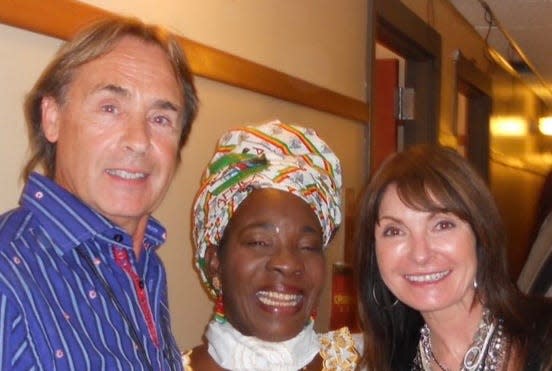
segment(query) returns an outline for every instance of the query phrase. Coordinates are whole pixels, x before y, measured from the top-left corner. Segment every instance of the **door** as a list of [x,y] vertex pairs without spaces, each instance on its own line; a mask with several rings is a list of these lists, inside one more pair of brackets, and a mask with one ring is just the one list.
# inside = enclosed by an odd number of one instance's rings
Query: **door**
[[375,65],[375,91],[373,108],[374,112],[373,130],[371,174],[373,173],[389,155],[396,152],[398,148],[397,131],[397,123],[395,117],[395,94],[399,85],[399,61],[396,59],[377,59]]

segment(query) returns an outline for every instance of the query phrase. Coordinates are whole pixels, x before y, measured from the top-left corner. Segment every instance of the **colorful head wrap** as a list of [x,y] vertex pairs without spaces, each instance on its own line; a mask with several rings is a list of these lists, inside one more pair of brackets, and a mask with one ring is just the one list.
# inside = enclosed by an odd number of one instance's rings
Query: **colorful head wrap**
[[195,200],[193,210],[193,239],[196,249],[196,265],[200,272],[203,282],[213,294],[213,290],[205,273],[205,252],[209,245],[218,246],[223,236],[224,231],[234,213],[252,190],[262,188],[272,188],[292,193],[301,198],[309,204],[319,219],[323,233],[323,244],[327,246],[341,222],[341,193],[342,181],[340,161],[326,143],[319,138],[314,130],[293,125],[284,124],[278,121],[273,121],[257,126],[248,126],[230,131],[221,137],[217,145],[215,153],[203,175],[200,188]]

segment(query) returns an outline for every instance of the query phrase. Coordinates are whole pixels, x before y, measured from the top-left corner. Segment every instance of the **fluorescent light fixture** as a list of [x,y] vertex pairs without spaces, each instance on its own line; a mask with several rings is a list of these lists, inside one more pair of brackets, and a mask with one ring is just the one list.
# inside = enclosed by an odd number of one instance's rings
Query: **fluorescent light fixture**
[[552,116],[547,116],[539,118],[539,124],[538,122],[539,131],[544,135],[548,136],[552,136]]
[[511,137],[519,137],[527,135],[528,131],[528,127],[527,122],[524,117],[518,116],[492,116],[491,119],[491,132],[494,136]]

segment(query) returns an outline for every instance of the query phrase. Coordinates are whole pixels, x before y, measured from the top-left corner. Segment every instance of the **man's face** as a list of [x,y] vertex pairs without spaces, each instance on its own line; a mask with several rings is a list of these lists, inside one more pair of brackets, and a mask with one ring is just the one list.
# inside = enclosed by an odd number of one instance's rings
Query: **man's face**
[[74,73],[62,103],[51,97],[44,98],[42,104],[42,122],[44,134],[49,141],[57,145],[55,181],[82,200],[91,207],[132,234],[140,222],[144,223],[148,216],[160,203],[168,188],[176,167],[184,104],[182,93],[166,55],[161,48],[132,37],[122,38],[111,52],[78,68]]

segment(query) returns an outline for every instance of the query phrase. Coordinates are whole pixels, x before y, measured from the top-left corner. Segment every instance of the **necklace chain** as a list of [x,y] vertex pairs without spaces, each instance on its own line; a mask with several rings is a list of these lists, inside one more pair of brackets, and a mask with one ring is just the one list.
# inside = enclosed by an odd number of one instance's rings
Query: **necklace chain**
[[[488,309],[484,309],[482,317],[478,329],[475,334],[473,342],[464,356],[461,371],[489,371],[500,370],[504,362],[508,342],[503,332],[502,320],[494,321]],[[429,365],[432,361],[443,371],[450,371],[450,369],[444,365],[435,357],[431,344],[431,336],[429,328],[426,323],[421,329],[420,344],[421,352],[419,351],[415,361],[426,370],[428,370],[424,363]]]

